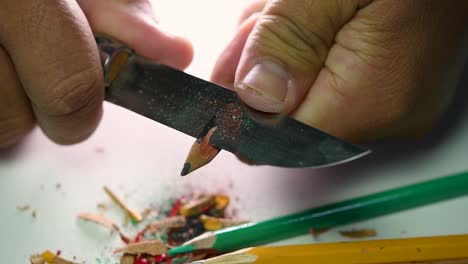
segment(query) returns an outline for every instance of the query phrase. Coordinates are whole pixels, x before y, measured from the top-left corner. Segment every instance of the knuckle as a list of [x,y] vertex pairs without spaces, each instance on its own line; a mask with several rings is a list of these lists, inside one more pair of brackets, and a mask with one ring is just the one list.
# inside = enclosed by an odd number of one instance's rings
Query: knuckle
[[307,30],[308,26],[288,16],[277,13],[270,13],[259,18],[252,40],[255,44],[270,53],[274,54],[281,60],[288,62],[292,60],[296,65],[307,67],[309,68],[321,64],[325,61],[328,51],[329,45],[324,36],[319,33],[312,30]]
[[17,116],[4,118],[0,119],[0,147],[6,147],[11,145],[17,142],[25,136],[31,131],[34,126],[34,120],[31,115],[23,115],[21,116]]
[[101,98],[101,92],[103,92],[103,82],[99,70],[95,68],[88,68],[84,70],[78,70],[56,81],[48,90],[48,98],[51,98],[42,106],[42,110],[49,116],[68,116],[78,111],[97,99],[97,97]]
[[252,2],[247,6],[247,7],[242,10],[239,21],[242,22],[244,21],[254,14],[257,13],[261,12],[265,6],[267,2],[267,0],[256,0]]

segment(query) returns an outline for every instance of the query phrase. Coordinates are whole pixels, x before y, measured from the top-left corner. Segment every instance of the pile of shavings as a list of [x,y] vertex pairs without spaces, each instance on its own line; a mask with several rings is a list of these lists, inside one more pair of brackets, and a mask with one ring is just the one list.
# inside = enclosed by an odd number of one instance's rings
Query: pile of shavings
[[[216,256],[217,252],[210,250],[199,250],[191,253],[169,256],[167,253],[170,248],[178,246],[208,231],[214,231],[246,223],[248,221],[240,221],[226,215],[226,210],[230,201],[228,196],[221,194],[202,194],[183,196],[170,202],[168,210],[142,227],[136,234],[129,236],[123,232],[121,228],[111,220],[99,214],[89,213],[82,213],[78,215],[79,219],[92,222],[119,234],[124,245],[113,252],[120,260],[120,264],[181,264]],[[121,208],[137,228],[155,210],[147,210],[141,213],[129,207],[123,199],[108,188],[104,187],[106,194]],[[77,262],[69,261],[49,251],[31,256],[30,260],[31,264],[77,264]]]

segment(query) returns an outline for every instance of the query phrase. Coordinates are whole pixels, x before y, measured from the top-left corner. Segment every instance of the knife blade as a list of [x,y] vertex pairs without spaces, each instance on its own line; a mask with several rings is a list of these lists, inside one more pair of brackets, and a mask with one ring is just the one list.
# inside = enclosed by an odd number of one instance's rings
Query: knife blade
[[234,92],[176,69],[142,58],[120,43],[107,37],[98,35],[96,39],[100,49],[105,73],[106,87],[106,101],[127,109],[200,140],[211,130],[209,144],[219,149],[223,149],[252,162],[257,165],[268,165],[282,167],[320,167],[334,165],[356,159],[370,153],[369,149],[342,140],[286,116],[262,113],[244,105]]

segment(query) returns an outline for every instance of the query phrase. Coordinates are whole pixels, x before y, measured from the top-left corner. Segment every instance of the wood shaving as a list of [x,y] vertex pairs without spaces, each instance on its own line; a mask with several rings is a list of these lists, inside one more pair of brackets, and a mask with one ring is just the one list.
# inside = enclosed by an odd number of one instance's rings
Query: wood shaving
[[310,231],[309,232],[315,237],[317,237],[322,234],[330,230],[330,228],[320,229],[310,228]]
[[352,229],[354,230],[346,231],[339,231],[340,235],[349,238],[360,238],[373,237],[377,236],[377,234],[376,230],[372,229]]
[[167,248],[166,246],[162,241],[158,240],[152,240],[148,241],[144,241],[135,243],[128,244],[127,246],[115,250],[114,253],[119,253],[130,254],[134,255],[147,254],[153,256],[165,254],[167,253]]
[[21,205],[23,206],[17,205],[19,206],[16,206],[17,211],[24,212],[25,212],[31,209],[31,206],[29,205]]
[[210,231],[214,231],[225,228],[230,227],[237,226],[248,223],[250,221],[232,219],[222,218],[213,217],[205,215],[201,215],[200,218],[206,230]]
[[33,264],[78,264],[78,263],[70,261],[67,260],[60,257],[49,251],[46,251],[41,254],[36,254],[30,257],[30,262]]
[[104,216],[91,213],[80,213],[78,216],[78,218],[84,220],[92,222],[98,224],[107,228],[113,231],[119,231],[119,227],[113,222],[105,217]]
[[228,196],[224,195],[216,195],[215,198],[215,208],[218,210],[224,210],[229,204],[230,200]]
[[120,264],[134,264],[135,258],[135,256],[133,255],[128,254],[124,254],[120,259]]
[[139,222],[143,219],[141,214],[135,210],[129,207],[122,197],[119,196],[111,190],[106,186],[103,187],[103,188],[107,195],[123,210],[131,217],[133,221]]
[[45,264],[45,261],[41,255],[37,254],[30,256],[30,263],[33,264]]
[[98,209],[101,210],[107,210],[108,209],[108,205],[104,203],[98,203],[97,206]]
[[172,217],[165,218],[163,219],[157,220],[153,222],[147,226],[147,230],[149,233],[153,233],[163,228],[177,228],[184,227],[186,224],[186,218],[182,216],[174,216]]
[[211,206],[215,203],[215,196],[211,195],[207,195],[197,199],[191,200],[191,201],[181,207],[180,212],[181,215],[185,216],[189,216],[194,215],[200,213],[201,210],[206,207]]
[[123,225],[124,227],[128,227],[128,225],[129,225],[131,221],[131,217],[127,214],[125,214],[124,217],[123,221]]
[[155,209],[151,208],[149,208],[145,209],[141,214],[142,218],[142,220],[148,219],[146,218],[153,216],[157,214],[157,211]]

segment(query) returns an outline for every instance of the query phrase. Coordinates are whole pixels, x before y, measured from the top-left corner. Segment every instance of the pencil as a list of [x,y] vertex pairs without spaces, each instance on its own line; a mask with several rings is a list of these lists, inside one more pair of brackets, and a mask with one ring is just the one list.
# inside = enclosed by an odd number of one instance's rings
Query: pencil
[[454,235],[450,236],[425,237],[402,239],[374,240],[354,242],[328,243],[266,247],[249,248],[209,259],[193,262],[193,264],[273,264],[282,264],[286,263],[305,264],[315,263],[326,264],[344,264],[348,263],[359,264],[418,263],[468,263],[468,235]]
[[187,175],[192,172],[204,166],[213,160],[221,150],[209,144],[209,140],[212,135],[215,131],[217,127],[212,127],[204,137],[195,141],[190,150],[183,167],[181,174],[183,176]]
[[273,242],[308,233],[311,229],[318,231],[345,224],[359,221],[441,201],[468,194],[468,171],[440,178],[397,188],[331,204],[284,216],[263,221],[251,223],[206,233],[189,241],[178,247],[170,249],[168,255],[191,252],[198,249],[213,249],[222,253]]

